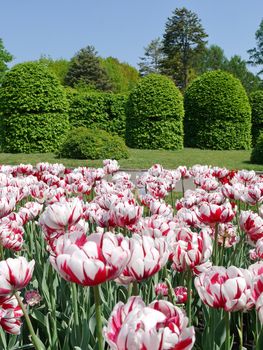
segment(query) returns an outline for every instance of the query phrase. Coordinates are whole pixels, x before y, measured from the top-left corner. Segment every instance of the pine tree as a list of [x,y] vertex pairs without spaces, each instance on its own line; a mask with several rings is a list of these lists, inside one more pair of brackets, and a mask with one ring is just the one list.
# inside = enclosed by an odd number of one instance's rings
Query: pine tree
[[163,37],[163,51],[165,55],[162,65],[163,72],[172,77],[180,88],[184,90],[188,83],[189,77],[194,66],[194,60],[205,48],[207,35],[205,32],[197,15],[184,7],[175,9],[171,18],[168,19]]
[[100,60],[94,47],[92,46],[87,46],[76,53],[72,59],[71,58],[69,69],[65,79],[66,84],[73,87],[78,84],[85,84],[90,86],[98,90],[107,91],[111,90],[111,85],[108,77],[106,71],[101,67]]

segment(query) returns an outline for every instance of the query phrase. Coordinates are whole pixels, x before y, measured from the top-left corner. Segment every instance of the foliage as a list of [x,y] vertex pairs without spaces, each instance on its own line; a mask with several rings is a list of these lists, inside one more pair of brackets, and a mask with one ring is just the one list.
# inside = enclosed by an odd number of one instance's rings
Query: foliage
[[140,62],[138,63],[139,69],[141,75],[144,76],[151,73],[157,73],[157,74],[161,73],[161,68],[160,70],[161,63],[164,57],[163,52],[163,47],[161,39],[159,37],[153,40],[152,40],[148,46],[144,48],[145,52],[143,57],[140,57]]
[[13,56],[5,49],[3,42],[3,41],[0,37],[0,81],[1,81],[4,75],[4,74],[8,69],[7,63],[12,61],[13,60]]
[[139,73],[135,68],[130,65],[126,63],[121,63],[117,58],[109,57],[105,59],[101,59],[101,65],[105,70],[112,86],[112,91],[116,93],[127,93],[135,86],[139,79]]
[[128,100],[127,107],[126,130],[126,141],[127,145],[133,148],[156,149],[160,148],[165,149],[181,149],[183,146],[183,117],[184,113],[182,96],[180,92],[169,78],[155,74],[150,74],[142,79],[131,93]]
[[223,70],[232,74],[239,79],[247,92],[247,94],[260,89],[262,85],[261,79],[248,70],[246,61],[239,56],[235,55],[228,60],[224,54],[223,49],[215,45],[213,45],[208,48],[206,48],[196,61],[195,66],[196,71],[200,74],[213,70]]
[[190,84],[185,93],[185,145],[191,147],[214,149],[249,149],[251,141],[251,111],[247,95],[239,80],[235,78],[229,73],[221,71],[214,71],[205,73]]
[[80,126],[97,128],[105,130],[113,134],[116,134],[122,137],[125,137],[125,118],[126,120],[125,109],[127,99],[126,95],[121,94],[91,93],[70,91],[68,92],[69,108],[69,119],[71,126],[76,127]]
[[255,145],[258,137],[261,131],[263,131],[263,90],[252,92],[249,97],[250,98],[250,102],[252,113],[252,144]]
[[233,74],[234,76],[240,80],[247,93],[250,93],[259,89],[262,87],[262,83],[260,78],[248,70],[246,65],[246,61],[241,58],[240,56],[236,55],[232,56],[230,60],[226,62],[224,69],[226,71]]
[[257,74],[262,74],[263,72],[263,18],[260,23],[259,27],[255,34],[256,43],[256,47],[247,51],[249,55],[249,58],[248,63],[252,65],[253,66],[261,66],[261,69],[259,73]]
[[115,159],[128,158],[128,151],[123,139],[116,135],[112,135],[108,133],[104,130],[96,129],[91,129],[80,127],[71,130],[68,136],[61,147],[59,151],[59,155],[63,157],[77,159],[101,159],[110,158]]
[[48,152],[56,150],[62,141],[69,127],[67,111],[68,109],[68,104],[65,93],[63,88],[55,76],[49,72],[47,68],[40,64],[35,62],[29,62],[15,65],[11,70],[7,72],[3,80],[0,90],[1,137],[3,151],[8,152]]
[[184,7],[182,8],[176,8],[173,12],[171,18],[168,18],[166,25],[165,32],[163,36],[163,50],[165,57],[162,64],[162,68],[165,73],[173,78],[177,86],[184,90],[189,81],[189,76],[191,68],[194,66],[194,62],[198,56],[205,48],[207,35],[204,30],[198,17],[195,13],[190,11]]
[[65,81],[65,77],[68,71],[69,67],[69,61],[65,59],[61,59],[53,60],[52,58],[44,56],[43,56],[37,61],[40,63],[46,66],[52,73],[56,75],[62,85]]
[[109,79],[105,70],[101,67],[100,60],[94,47],[92,46],[88,46],[78,51],[71,60],[69,68],[65,78],[65,83],[73,88],[75,84],[80,82],[84,83],[93,87],[98,90],[107,91],[112,89]]
[[255,146],[252,151],[251,156],[251,162],[257,164],[263,164],[263,132],[261,131],[257,139]]
[[227,60],[227,59],[222,48],[216,45],[211,45],[210,47],[206,47],[201,53],[198,57],[195,64],[195,69],[199,72],[197,73],[202,74],[208,71],[215,70],[220,70],[218,69],[224,70]]

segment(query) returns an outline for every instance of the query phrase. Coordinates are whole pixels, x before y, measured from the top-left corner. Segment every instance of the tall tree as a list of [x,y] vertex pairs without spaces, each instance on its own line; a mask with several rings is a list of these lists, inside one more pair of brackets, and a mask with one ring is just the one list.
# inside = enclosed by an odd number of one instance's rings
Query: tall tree
[[47,67],[49,70],[50,71],[54,73],[60,81],[63,85],[65,81],[65,76],[67,75],[69,68],[69,61],[65,59],[59,59],[55,60],[48,56],[41,56],[39,60],[37,61]]
[[221,69],[223,71],[227,62],[227,59],[222,48],[216,45],[212,45],[209,47],[205,48],[205,50],[201,53],[196,61],[195,66],[198,73],[200,74],[204,73],[208,71]]
[[263,74],[263,19],[262,19],[258,29],[255,34],[256,42],[256,47],[247,51],[249,55],[249,58],[248,63],[252,65],[253,66],[260,66],[261,68],[258,74]]
[[5,49],[3,42],[3,41],[0,37],[0,83],[4,74],[8,69],[7,63],[12,61],[13,60],[13,56]]
[[126,63],[121,62],[116,58],[112,57],[108,57],[105,59],[101,59],[101,65],[105,70],[107,74],[112,85],[112,91],[118,93],[127,93],[135,86],[139,79],[139,73],[135,68],[130,65]]
[[164,57],[163,51],[163,47],[161,39],[158,37],[150,42],[148,46],[144,48],[145,52],[143,57],[140,57],[140,62],[138,63],[140,75],[144,76],[151,73],[155,73],[159,74],[161,71],[160,67],[162,61]]
[[85,84],[94,88],[98,90],[107,91],[111,90],[111,85],[109,79],[105,70],[100,64],[100,60],[94,47],[92,46],[87,46],[76,53],[72,59],[71,58],[69,69],[65,77],[65,83],[68,85],[73,87],[78,84]]
[[239,79],[247,92],[250,93],[257,90],[262,89],[262,83],[261,79],[257,76],[255,75],[247,69],[246,61],[241,58],[240,56],[236,55],[232,56],[230,60],[226,62],[224,69],[224,70],[229,72],[233,74],[235,77]]
[[205,48],[207,41],[205,40],[208,36],[205,32],[197,15],[184,7],[182,8],[176,8],[173,12],[171,18],[168,18],[165,29],[165,32],[163,36],[163,51],[165,55],[162,65],[163,71],[174,79],[176,84],[182,89],[185,89],[188,83],[190,71],[193,67],[194,60]]

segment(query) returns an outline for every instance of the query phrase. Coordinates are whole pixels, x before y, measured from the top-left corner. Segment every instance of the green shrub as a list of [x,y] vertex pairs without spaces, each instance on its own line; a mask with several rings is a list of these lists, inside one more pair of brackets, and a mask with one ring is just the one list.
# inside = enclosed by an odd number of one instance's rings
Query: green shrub
[[251,156],[251,162],[255,164],[263,164],[263,132],[260,133],[255,146],[252,151]]
[[156,74],[150,74],[140,80],[138,84],[130,94],[127,105],[126,132],[126,141],[127,145],[133,148],[154,149],[183,149],[183,119],[184,113],[182,96],[179,90],[169,78]]
[[108,133],[104,130],[95,129],[91,129],[80,127],[71,130],[59,151],[59,156],[61,157],[77,159],[104,159],[108,158],[115,159],[128,158],[128,150],[124,142],[124,140],[116,135],[112,135]]
[[261,131],[263,131],[263,91],[259,89],[259,91],[252,92],[249,97],[252,113],[252,143],[254,147]]
[[87,127],[98,128],[123,137],[125,136],[125,107],[127,100],[127,96],[120,94],[98,93],[85,93],[74,91],[69,91],[68,95],[69,105],[69,119],[71,126],[76,127],[82,126]]
[[220,149],[224,150],[231,149],[249,149],[251,144],[251,110],[246,93],[240,81],[227,72],[219,71],[212,71],[204,74],[193,81],[186,90],[184,102],[185,104],[185,121],[184,125],[185,135],[185,145],[189,147],[196,147],[206,149]]
[[64,90],[60,83],[54,75],[49,72],[47,68],[40,64],[35,62],[28,62],[14,66],[10,71],[6,73],[0,88],[0,128],[1,146],[4,152],[24,152],[28,153],[35,152],[50,152],[58,149],[68,131],[69,127],[68,114],[68,104]]

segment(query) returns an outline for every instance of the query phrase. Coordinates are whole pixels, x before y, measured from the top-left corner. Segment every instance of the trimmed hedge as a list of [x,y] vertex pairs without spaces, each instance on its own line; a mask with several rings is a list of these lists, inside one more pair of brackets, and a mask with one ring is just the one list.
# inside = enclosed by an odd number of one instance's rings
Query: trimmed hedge
[[185,135],[185,146],[190,147],[195,147],[203,149],[216,149],[220,150],[239,149],[250,149],[251,143],[251,110],[246,93],[240,81],[234,77],[229,73],[221,71],[212,71],[204,74],[193,81],[186,90],[184,99],[185,111],[185,121],[184,125]]
[[125,121],[126,117],[125,112],[125,108],[128,96],[120,94],[98,93],[86,93],[74,91],[69,91],[67,95],[69,102],[69,120],[72,127],[79,127],[81,126],[102,129],[114,134],[124,137],[125,135]]
[[259,91],[252,92],[249,97],[252,113],[252,143],[254,147],[261,131],[263,131],[263,91],[259,89]]
[[129,147],[147,149],[169,149],[174,150],[183,148],[183,119],[184,113],[182,96],[179,90],[170,79],[164,76],[156,74],[150,74],[140,80],[137,85],[130,94],[127,105],[126,132],[126,142]]
[[255,164],[263,164],[263,132],[262,130],[258,138],[255,146],[252,151],[251,156],[251,162]]
[[15,66],[5,75],[0,88],[0,127],[1,147],[4,152],[24,152],[28,153],[35,152],[50,152],[58,149],[69,129],[68,112],[68,104],[64,90],[57,78],[45,67],[41,64],[34,62],[27,62]]
[[69,133],[67,138],[64,142],[59,151],[59,156],[61,157],[77,159],[103,159],[110,158],[115,159],[128,158],[128,150],[124,142],[124,140],[116,135],[112,135],[108,133],[104,130],[94,129],[90,129],[82,127],[72,129]]

